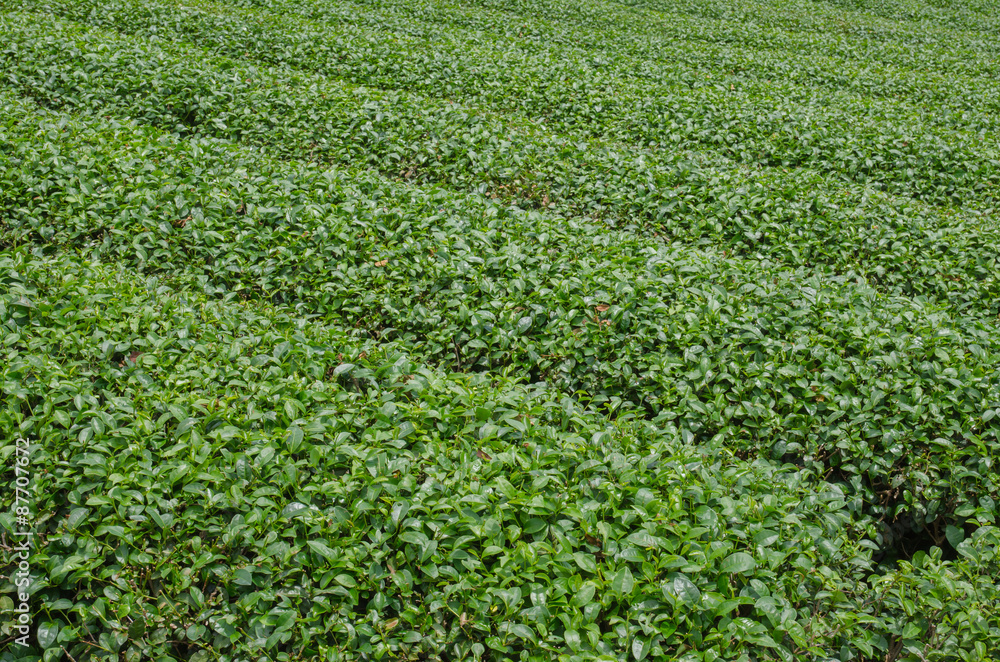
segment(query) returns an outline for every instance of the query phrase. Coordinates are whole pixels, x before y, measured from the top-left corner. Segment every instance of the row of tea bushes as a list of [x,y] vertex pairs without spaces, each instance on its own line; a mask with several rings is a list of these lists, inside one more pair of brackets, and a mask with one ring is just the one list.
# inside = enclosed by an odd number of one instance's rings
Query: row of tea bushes
[[[0,306],[4,396],[0,425],[34,442],[39,540],[32,591],[40,610],[37,640],[56,655],[206,660],[439,656],[500,659],[585,659],[627,651],[635,658],[796,660],[839,650],[839,660],[885,654],[892,649],[935,652],[937,660],[983,647],[997,627],[995,573],[1000,539],[991,525],[955,542],[963,563],[920,554],[896,571],[872,576],[871,545],[859,539],[842,489],[817,486],[808,469],[739,460],[718,444],[696,446],[628,415],[614,421],[541,385],[529,386],[509,377],[447,373],[413,360],[395,343],[379,343],[281,306],[263,306],[175,291],[160,279],[69,256],[45,258],[17,249],[3,257],[6,290]],[[14,519],[4,512],[0,525],[10,532]]]
[[[691,442],[715,440],[762,457],[803,456],[851,485],[859,513],[931,524],[943,515],[951,524],[996,518],[988,495],[995,489],[995,474],[987,458],[1000,444],[993,414],[1000,399],[1000,377],[993,368],[1000,352],[995,325],[920,299],[886,295],[854,279],[674,245],[596,224],[498,206],[482,198],[404,186],[369,174],[330,171],[268,159],[254,152],[207,140],[181,141],[134,124],[77,120],[63,114],[43,124],[26,103],[7,105],[25,115],[4,141],[16,145],[18,166],[3,173],[5,207],[14,211],[8,233],[20,241],[92,252],[152,273],[161,273],[213,295],[236,291],[246,298],[293,303],[315,314],[366,330],[374,339],[398,341],[430,362],[469,372],[510,368],[531,380],[545,380],[569,394],[581,392],[604,403],[623,402],[638,407]],[[15,133],[41,123],[43,132]]]

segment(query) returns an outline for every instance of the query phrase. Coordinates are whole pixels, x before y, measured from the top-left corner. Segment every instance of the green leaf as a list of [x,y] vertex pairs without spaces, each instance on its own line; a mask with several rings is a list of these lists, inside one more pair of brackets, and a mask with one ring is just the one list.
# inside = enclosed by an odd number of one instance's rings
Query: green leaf
[[642,660],[646,658],[651,648],[652,642],[649,638],[641,637],[643,638],[637,637],[632,640],[631,651],[635,660]]
[[322,557],[328,560],[333,561],[337,559],[337,555],[336,552],[324,543],[319,541],[310,540],[306,543],[311,549]]
[[666,583],[665,589],[685,603],[689,605],[698,605],[701,601],[701,593],[697,586],[685,575],[678,573]]
[[91,511],[87,508],[74,508],[70,513],[66,521],[66,528],[69,530],[76,530],[81,522],[85,521]]
[[518,623],[510,626],[510,632],[519,638],[530,641],[534,643],[536,639],[534,631],[526,625]]
[[51,621],[44,621],[37,626],[36,636],[38,644],[43,650],[51,647],[56,641],[61,628],[58,623]]
[[303,430],[297,427],[289,428],[286,439],[287,445],[291,448],[298,448],[302,443],[304,436]]
[[626,597],[631,595],[634,587],[634,579],[632,574],[627,566],[619,570],[613,578],[611,583],[612,591],[620,596]]
[[720,568],[720,572],[729,574],[740,573],[747,573],[753,570],[756,566],[754,559],[749,554],[742,552],[738,552],[730,555],[722,561]]
[[342,574],[337,575],[334,579],[339,585],[349,588],[353,588],[357,587],[357,583],[353,577],[347,574]]
[[519,587],[513,587],[510,589],[498,589],[496,592],[497,596],[503,601],[508,611],[514,610],[521,604],[522,598],[522,593]]
[[657,542],[654,537],[645,532],[637,532],[629,535],[627,538],[628,541],[641,547],[648,548],[653,548],[657,547]]
[[307,505],[297,502],[291,502],[284,507],[281,512],[281,517],[285,519],[290,519],[302,516],[308,512],[309,508]]
[[564,634],[564,639],[570,650],[576,652],[580,650],[581,646],[581,640],[578,631],[571,629],[567,629]]
[[591,554],[584,552],[573,552],[573,559],[580,568],[580,569],[593,574],[597,572],[597,565],[593,554]]

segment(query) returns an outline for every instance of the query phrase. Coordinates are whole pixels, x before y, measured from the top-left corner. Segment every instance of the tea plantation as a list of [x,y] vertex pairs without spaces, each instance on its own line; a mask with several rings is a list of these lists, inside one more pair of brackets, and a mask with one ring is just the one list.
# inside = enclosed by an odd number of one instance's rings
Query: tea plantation
[[680,662],[980,662],[1000,658],[1000,1],[973,0],[0,0],[0,661],[674,660]]

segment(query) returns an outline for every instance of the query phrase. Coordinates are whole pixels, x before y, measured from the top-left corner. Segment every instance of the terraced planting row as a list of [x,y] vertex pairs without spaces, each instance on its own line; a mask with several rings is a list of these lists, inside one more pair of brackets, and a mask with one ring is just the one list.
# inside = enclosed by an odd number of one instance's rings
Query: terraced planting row
[[[925,66],[918,69],[804,53],[790,59],[785,51],[749,51],[724,44],[713,45],[658,37],[636,42],[633,34],[567,28],[537,15],[513,18],[505,12],[485,13],[459,5],[437,8],[438,13],[424,12],[410,4],[373,8],[345,3],[320,3],[295,0],[273,1],[257,12],[213,2],[183,3],[92,2],[39,4],[34,6],[99,25],[171,39],[194,40],[226,53],[249,54],[275,62],[284,62],[352,78],[356,82],[425,90],[434,94],[467,96],[470,90],[495,102],[518,101],[537,87],[526,83],[537,78],[549,89],[572,74],[574,90],[593,92],[615,86],[619,94],[627,83],[667,83],[689,92],[691,87],[741,85],[786,81],[879,97],[902,97],[934,105],[934,112],[923,112],[924,119],[935,122],[949,107],[966,114],[962,123],[993,122],[996,102],[989,79],[927,73]],[[515,80],[499,74],[515,67],[520,74]],[[914,113],[904,106],[900,114]]]
[[923,25],[937,25],[953,26],[959,29],[988,33],[997,29],[996,4],[988,0],[965,3],[946,2],[941,6],[935,6],[929,3],[911,2],[887,3],[880,0],[831,0],[829,4],[851,10],[856,10],[890,19],[914,22]]
[[[736,22],[717,22],[707,31],[704,22],[692,24],[681,18],[654,13],[639,17],[630,12],[594,11],[593,3],[545,4],[538,2],[484,3],[486,10],[466,4],[377,2],[340,3],[293,0],[250,0],[240,4],[266,10],[274,17],[296,14],[331,26],[349,24],[441,39],[441,24],[449,27],[447,36],[453,38],[466,30],[484,30],[517,44],[528,42],[536,51],[568,46],[589,50],[605,71],[618,70],[621,57],[629,66],[624,72],[660,70],[678,62],[696,66],[715,75],[738,72],[767,80],[777,75],[794,75],[800,83],[817,84],[882,96],[905,94],[927,99],[937,86],[935,75],[948,72],[951,85],[976,84],[975,76],[993,72],[988,36],[954,33],[933,42],[933,50],[928,48],[929,39],[925,29],[902,49],[892,42],[872,43],[870,31],[855,39],[841,35],[834,39],[823,31],[790,34],[772,24],[754,23],[750,30]],[[942,110],[949,107],[983,108],[955,95],[936,94],[933,99]],[[910,77],[928,82],[927,90],[905,82]],[[941,49],[958,49],[954,58],[942,58]],[[958,75],[954,65],[965,65],[968,76]],[[551,20],[554,13],[565,13],[560,21]],[[249,20],[260,14],[242,13]],[[745,49],[749,41],[756,49]],[[851,44],[857,50],[845,50]]]
[[[39,637],[91,658],[120,651],[130,658],[171,652],[175,657],[346,657],[614,655],[699,657],[703,649],[730,656],[770,650],[777,656],[818,654],[843,644],[856,651],[879,650],[911,628],[904,615],[913,606],[957,621],[935,626],[947,652],[975,645],[994,589],[986,572],[965,575],[933,553],[869,582],[870,551],[856,540],[841,489],[816,487],[810,471],[737,460],[728,451],[684,444],[654,427],[623,416],[616,422],[543,386],[530,387],[502,378],[441,372],[411,359],[393,343],[376,343],[322,322],[297,320],[294,311],[176,293],[156,278],[140,278],[97,263],[23,256],[5,259],[5,388],[10,398],[40,404],[32,413],[6,408],[2,419],[40,440],[35,462],[51,468],[38,482],[45,544],[35,560],[44,571],[35,588],[46,602]],[[968,557],[992,559],[1000,539],[984,527],[959,547]],[[842,631],[859,617],[869,626],[849,637]]]
[[[340,48],[326,36],[304,31],[297,25],[280,27],[262,40],[241,21],[220,20],[214,15],[166,6],[159,14],[144,4],[89,6],[69,2],[70,15],[88,15],[100,23],[149,36],[166,34],[222,46],[227,54],[237,56],[255,53],[269,61],[298,65],[307,61],[360,83],[483,98],[508,110],[512,104],[530,117],[580,139],[602,137],[639,146],[672,149],[707,145],[740,161],[771,166],[807,166],[885,187],[890,191],[941,203],[982,199],[991,204],[995,200],[998,176],[995,148],[983,149],[983,139],[996,137],[994,120],[979,120],[966,109],[934,126],[923,117],[932,114],[889,100],[804,88],[781,75],[782,84],[755,82],[742,76],[718,80],[693,72],[672,73],[667,85],[650,82],[651,72],[630,81],[613,67],[581,59],[578,53],[534,53],[505,45],[499,54],[475,35],[472,56],[469,43],[434,44],[413,48],[414,37],[375,38],[343,35]],[[429,67],[412,67],[413,51],[426,49]],[[29,50],[23,54],[33,64],[46,58]],[[757,112],[761,102],[771,109],[766,117]],[[290,41],[285,35],[294,30],[299,36]],[[523,76],[509,77],[510,70],[522,71]]]
[[[944,211],[866,191],[862,186],[817,193],[823,179],[807,171],[746,171],[725,162],[701,164],[700,154],[625,153],[596,144],[588,148],[524,122],[515,129],[498,117],[473,115],[467,108],[337,83],[317,84],[274,69],[268,78],[249,68],[239,75],[255,76],[249,83],[238,80],[231,73],[191,72],[182,58],[160,72],[161,79],[148,86],[143,49],[129,62],[121,49],[113,59],[107,54],[103,81],[94,74],[67,80],[27,68],[16,84],[45,95],[50,104],[110,110],[188,134],[233,137],[296,157],[347,163],[363,159],[387,174],[485,191],[532,206],[643,221],[656,232],[728,247],[730,251],[772,254],[782,261],[805,266],[828,264],[842,273],[854,270],[897,293],[937,295],[960,307],[977,306],[992,318],[998,245],[994,220],[973,213]],[[52,57],[66,57],[66,43],[45,44]],[[101,62],[82,53],[77,57],[92,67]],[[785,200],[768,194],[776,187],[783,189]],[[40,55],[21,61],[35,63]],[[305,88],[299,97],[289,92]]]
[[[960,74],[985,74],[996,66],[989,56],[997,51],[997,40],[990,34],[950,30],[924,24],[915,26],[850,12],[840,12],[818,21],[814,9],[823,4],[805,0],[796,14],[788,11],[790,3],[784,2],[765,17],[759,15],[761,4],[756,5],[758,15],[751,18],[737,15],[728,18],[686,15],[674,4],[674,12],[589,0],[554,2],[550,0],[482,0],[471,4],[517,16],[517,23],[531,24],[532,17],[540,16],[564,30],[571,26],[590,31],[592,39],[604,32],[633,35],[637,40],[666,40],[737,44],[752,50],[779,50],[788,52],[793,58],[812,53],[868,62],[893,63],[911,68]],[[239,0],[240,5],[270,7],[290,0]],[[422,13],[436,15],[441,3],[424,2],[413,5]],[[395,1],[380,0],[364,3],[381,7],[394,6]],[[734,14],[732,3],[727,3],[727,10]],[[809,8],[809,14],[803,14],[802,5]]]
[[890,10],[882,0],[835,0],[831,2],[815,2],[808,0],[790,3],[756,3],[744,0],[730,3],[718,1],[704,2],[669,3],[662,0],[629,0],[623,4],[645,8],[668,15],[686,14],[691,16],[731,21],[747,20],[786,27],[795,30],[817,30],[836,33],[852,33],[875,30],[876,34],[925,36],[931,38],[957,34],[961,35],[989,33],[996,28],[996,18],[987,12],[970,11],[968,6],[952,8],[934,7],[930,3],[904,2],[896,4]]
[[[5,476],[14,481],[19,437],[31,445],[34,544],[28,600],[11,581],[0,588],[3,607],[32,603],[30,646],[0,653],[0,659],[327,659],[980,661],[1000,647],[998,489],[1000,359],[995,113],[988,59],[952,66],[965,52],[990,53],[989,14],[972,8],[933,28],[920,21],[948,10],[855,11],[820,3],[490,2],[464,4],[285,0],[0,2],[0,279],[0,424]],[[872,77],[852,82],[865,32],[881,37]],[[0,529],[10,540],[20,525],[5,494]],[[949,80],[980,99],[943,100]],[[940,54],[940,66],[917,71],[925,54]],[[792,53],[803,42],[818,45],[811,56]]]

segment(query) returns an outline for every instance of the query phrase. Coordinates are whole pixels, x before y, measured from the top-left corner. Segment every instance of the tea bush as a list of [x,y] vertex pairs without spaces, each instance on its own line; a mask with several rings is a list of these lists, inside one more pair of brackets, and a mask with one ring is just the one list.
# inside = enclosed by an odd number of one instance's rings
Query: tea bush
[[[0,456],[9,486],[30,466],[31,521],[19,520],[12,486],[0,499],[4,612],[31,596],[31,645],[21,647],[13,621],[0,624],[1,660],[590,659],[928,661],[993,659],[1000,646],[998,491],[1000,315],[995,7],[991,3],[715,2],[296,0],[0,0],[0,279]],[[28,586],[15,584],[12,540],[29,525],[33,533]]]

